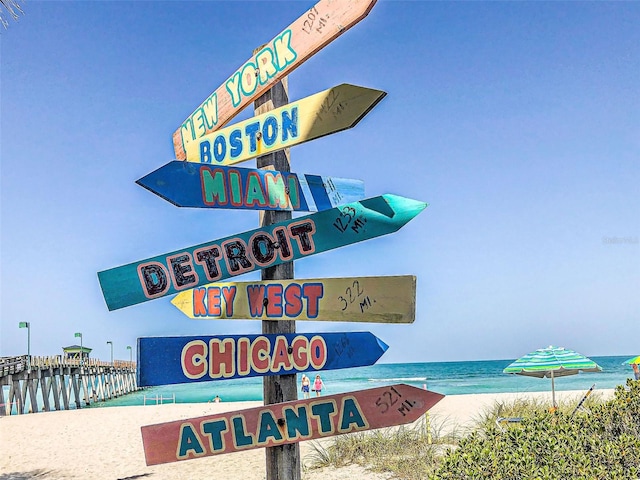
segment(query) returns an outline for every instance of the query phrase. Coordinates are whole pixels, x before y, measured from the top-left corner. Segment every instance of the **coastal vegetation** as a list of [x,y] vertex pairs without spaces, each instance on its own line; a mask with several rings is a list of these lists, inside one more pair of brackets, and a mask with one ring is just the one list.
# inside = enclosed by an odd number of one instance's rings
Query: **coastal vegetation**
[[[595,396],[589,397],[580,410],[574,412],[576,404],[561,404],[556,411],[550,412],[546,405],[533,401],[520,400],[509,404],[498,403],[475,420],[473,428],[465,433],[450,425],[421,425],[346,435],[334,438],[330,444],[316,444],[314,454],[310,457],[309,468],[328,466],[339,467],[356,463],[376,472],[388,472],[390,477],[407,480],[427,479],[523,479],[532,478],[544,480],[561,479],[593,479],[620,480],[640,477],[640,381],[628,380],[626,386],[618,386],[612,399],[605,402]],[[499,417],[520,418],[517,422],[496,423]]]

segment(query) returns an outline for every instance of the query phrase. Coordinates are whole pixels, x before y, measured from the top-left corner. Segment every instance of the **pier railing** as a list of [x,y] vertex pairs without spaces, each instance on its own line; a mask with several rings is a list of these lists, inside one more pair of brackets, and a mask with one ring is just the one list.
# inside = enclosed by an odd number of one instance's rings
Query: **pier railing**
[[171,397],[167,396],[167,397],[160,395],[156,394],[155,396],[151,395],[149,396],[145,395],[143,399],[143,405],[152,404],[152,402],[156,405],[161,405],[165,403],[176,403],[175,394],[174,392]]
[[[136,363],[118,360],[110,362],[89,358],[69,358],[62,355],[50,356],[25,356],[0,357],[0,416],[5,415],[76,408],[82,408],[96,402],[108,400],[138,390],[136,382]],[[8,385],[8,398],[5,398],[5,389]]]

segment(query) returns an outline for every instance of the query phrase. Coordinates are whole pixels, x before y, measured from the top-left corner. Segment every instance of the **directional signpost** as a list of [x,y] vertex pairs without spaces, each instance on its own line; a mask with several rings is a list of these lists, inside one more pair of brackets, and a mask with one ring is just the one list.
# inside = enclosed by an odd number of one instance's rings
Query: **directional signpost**
[[231,282],[211,284],[181,292],[172,299],[172,304],[190,318],[208,320],[225,319],[300,320],[390,323],[413,323],[415,316],[416,276],[399,276],[334,278],[303,279],[253,282]]
[[180,207],[268,210],[297,211],[320,211],[363,199],[364,195],[364,184],[361,180],[347,179],[234,167],[214,166],[178,161],[172,161],[135,182],[173,204]]
[[416,216],[426,207],[426,203],[394,195],[387,194],[275,224],[210,242],[201,244],[107,270],[97,273],[109,311],[140,303],[252,271],[262,269],[395,232]]
[[[263,376],[264,407],[141,427],[147,465],[152,465],[256,448],[265,447],[266,480],[300,480],[299,441],[414,422],[444,396],[407,385],[395,385],[298,401],[296,373],[371,365],[388,349],[386,344],[369,332],[296,334],[295,320],[412,323],[415,319],[416,278],[412,276],[365,277],[295,280],[293,273],[293,261],[397,231],[426,208],[426,203],[390,194],[362,200],[364,189],[362,181],[290,173],[289,147],[354,127],[387,93],[346,83],[289,104],[286,75],[369,14],[377,0],[321,0],[270,41],[258,49],[172,133],[176,158],[187,162],[171,162],[138,180],[138,184],[179,207],[251,209],[260,210],[260,228],[98,272],[99,281],[109,311],[176,294],[172,304],[194,319],[262,319],[262,335],[171,337],[145,337],[138,340],[139,363],[138,384],[146,386]],[[226,128],[222,128],[252,101],[256,116]],[[226,279],[261,269],[262,281],[218,283]],[[230,166],[256,157],[257,170]],[[293,220],[291,211],[317,212]]]
[[353,432],[395,426],[414,422],[444,397],[444,395],[403,384],[389,386],[309,399],[273,404],[250,409],[141,427],[143,443],[147,465],[167,463],[263,447],[270,447]]
[[138,385],[142,387],[272,375],[292,374],[373,365],[389,347],[374,335],[368,332],[350,332],[346,333],[319,333],[267,335],[193,336],[163,337],[143,337],[138,339]]
[[351,0],[347,1],[321,0],[257,52],[239,68],[186,119],[173,135],[173,140],[176,159],[185,160],[187,144],[220,128],[256,98],[271,88],[271,86],[290,73],[321,49],[364,18],[374,6],[376,0]]
[[290,147],[353,127],[386,96],[386,92],[347,84],[342,84],[306,98],[269,111],[228,127],[203,136],[186,144],[186,161],[219,165],[233,165],[258,156]]

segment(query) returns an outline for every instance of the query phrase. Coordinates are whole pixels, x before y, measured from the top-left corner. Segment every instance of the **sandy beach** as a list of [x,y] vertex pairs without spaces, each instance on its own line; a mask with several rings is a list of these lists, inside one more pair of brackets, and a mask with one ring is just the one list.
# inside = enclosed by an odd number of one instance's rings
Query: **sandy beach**
[[[265,461],[264,448],[148,467],[145,462],[140,430],[141,426],[260,406],[259,402],[226,403],[170,404],[146,406],[106,407],[0,417],[0,480],[25,480],[33,478],[54,479],[135,479],[148,477],[156,480],[209,478],[255,480],[265,479]],[[477,417],[496,402],[509,402],[520,398],[533,398],[551,403],[551,392],[528,393],[476,394],[447,396],[430,410],[430,420],[436,424],[444,424],[446,428],[468,429]],[[307,469],[313,449],[311,442],[301,442],[301,454],[303,466],[302,478],[306,480],[361,478],[372,480],[385,479],[389,476],[371,473],[359,467]],[[556,392],[558,400],[577,403],[584,393],[580,391]],[[613,396],[613,390],[598,390],[599,395],[605,399]]]

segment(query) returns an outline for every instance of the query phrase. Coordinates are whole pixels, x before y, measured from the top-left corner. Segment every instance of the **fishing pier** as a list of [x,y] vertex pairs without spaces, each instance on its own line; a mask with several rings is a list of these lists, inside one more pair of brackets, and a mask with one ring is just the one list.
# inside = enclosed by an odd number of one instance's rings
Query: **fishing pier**
[[[41,357],[24,355],[13,357],[0,357],[0,416],[45,411],[77,409],[99,402],[115,398],[138,390],[136,379],[136,362],[121,361],[107,362],[89,358],[68,358],[61,355]],[[4,395],[8,385],[8,396]]]

